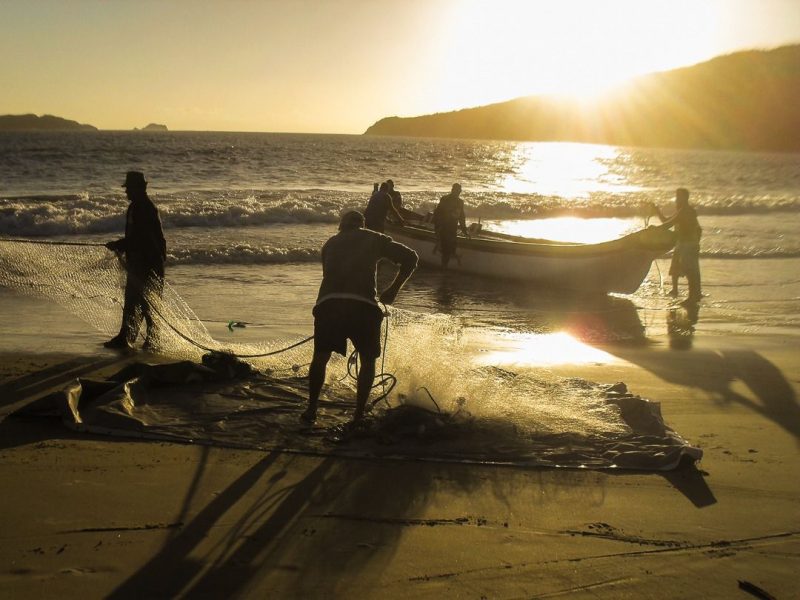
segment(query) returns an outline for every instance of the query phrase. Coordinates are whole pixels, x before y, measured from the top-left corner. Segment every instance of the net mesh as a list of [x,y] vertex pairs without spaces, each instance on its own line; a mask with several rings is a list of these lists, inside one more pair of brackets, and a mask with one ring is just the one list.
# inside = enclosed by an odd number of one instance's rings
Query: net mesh
[[[116,254],[99,245],[72,245],[53,243],[27,243],[0,239],[0,285],[12,289],[18,293],[41,298],[55,303],[109,338],[120,330],[126,272],[123,264]],[[155,351],[167,358],[197,360],[208,351],[215,351],[246,355],[254,355],[268,353],[299,340],[273,340],[262,343],[221,343],[212,337],[203,323],[173,287],[167,281],[160,296],[149,292],[147,299],[153,309],[155,328],[153,339]],[[310,349],[299,347],[272,357],[254,358],[250,361],[265,369],[284,369],[310,361]],[[140,334],[144,334],[144,324],[140,329]]]
[[[423,314],[394,308],[391,312],[385,356],[381,359],[385,370],[397,376],[398,384],[389,398],[390,404],[413,404],[430,410],[451,413],[466,410],[478,418],[502,422],[524,436],[545,433],[574,432],[584,435],[625,432],[627,428],[617,409],[603,400],[602,391],[597,388],[550,375],[544,371],[517,373],[493,367],[476,367],[470,358],[474,351],[465,340],[467,329],[456,316]],[[100,246],[23,243],[0,239],[0,285],[54,302],[109,337],[119,331],[126,273],[116,254]],[[150,297],[156,324],[156,350],[164,357],[198,361],[209,349],[241,355],[256,368],[274,374],[302,375],[311,359],[312,345],[306,344],[272,356],[251,357],[277,350],[298,342],[301,338],[269,340],[256,343],[222,343],[212,337],[203,323],[172,286],[166,283],[161,297]],[[329,394],[342,396],[354,393],[354,381],[341,376],[346,371],[345,360],[335,355],[328,368]]]

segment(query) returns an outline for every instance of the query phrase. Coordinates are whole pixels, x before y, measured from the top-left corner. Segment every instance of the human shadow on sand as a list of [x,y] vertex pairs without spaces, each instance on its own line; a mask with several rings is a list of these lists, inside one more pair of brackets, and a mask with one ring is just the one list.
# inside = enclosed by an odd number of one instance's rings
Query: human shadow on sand
[[[516,506],[525,506],[528,511],[547,511],[553,503],[596,509],[605,501],[606,475],[594,472],[551,472],[453,465],[394,463],[390,469],[382,462],[326,458],[314,459],[285,455],[280,459],[273,453],[255,463],[195,516],[144,565],[107,597],[117,599],[147,597],[357,597],[371,595],[397,552],[402,539],[416,529],[466,527],[509,528]],[[440,505],[439,497],[456,499]],[[486,511],[491,511],[494,521],[485,518]]]
[[[760,353],[753,350],[725,347],[723,343],[719,349],[697,348],[694,342],[694,327],[699,317],[697,305],[683,308],[670,308],[667,312],[667,323],[669,339],[669,348],[651,348],[644,351],[612,346],[606,349],[611,353],[646,369],[668,382],[705,391],[720,405],[739,404],[772,421],[795,438],[800,440],[800,408],[795,391],[781,370]],[[749,389],[755,399],[738,392],[733,387],[736,382],[741,382]]]

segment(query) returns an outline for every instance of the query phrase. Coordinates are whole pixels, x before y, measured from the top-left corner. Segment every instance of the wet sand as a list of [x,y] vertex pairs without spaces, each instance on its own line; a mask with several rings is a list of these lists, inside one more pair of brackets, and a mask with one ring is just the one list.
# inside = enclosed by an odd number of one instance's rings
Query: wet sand
[[748,597],[737,581],[747,581],[782,599],[796,595],[796,567],[800,553],[800,409],[798,399],[800,356],[790,334],[698,338],[689,351],[671,351],[663,339],[647,346],[601,348],[617,358],[613,363],[547,367],[554,373],[606,382],[625,381],[634,392],[661,402],[666,422],[705,453],[702,463],[662,474],[577,470],[534,469],[317,457],[115,439],[69,432],[57,419],[4,417],[31,397],[80,374],[111,372],[120,366],[111,354],[84,357],[16,353],[3,355],[0,434],[1,596],[19,598],[265,597],[296,598],[366,597],[465,598],[571,597],[606,598]]

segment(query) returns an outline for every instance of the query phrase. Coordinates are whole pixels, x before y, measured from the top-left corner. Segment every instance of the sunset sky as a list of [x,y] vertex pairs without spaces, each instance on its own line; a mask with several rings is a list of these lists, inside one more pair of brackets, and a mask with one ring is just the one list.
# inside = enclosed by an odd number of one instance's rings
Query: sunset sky
[[174,130],[276,131],[360,133],[382,116],[409,116],[481,105],[531,94],[562,93],[585,96],[637,74],[689,65],[740,49],[769,48],[800,42],[800,0],[218,0],[92,0],[0,0],[0,114],[53,114],[106,129],[129,129],[157,121]]

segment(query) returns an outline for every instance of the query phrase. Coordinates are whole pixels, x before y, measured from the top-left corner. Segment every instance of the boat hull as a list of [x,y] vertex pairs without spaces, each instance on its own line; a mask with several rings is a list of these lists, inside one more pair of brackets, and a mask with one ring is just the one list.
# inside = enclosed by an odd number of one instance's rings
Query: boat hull
[[[653,227],[629,235],[619,239],[598,244],[563,244],[542,240],[520,241],[525,238],[501,239],[488,233],[467,238],[459,237],[456,256],[451,258],[447,269],[474,275],[524,281],[551,288],[594,293],[632,293],[639,287],[649,271],[653,260],[669,251],[674,245],[673,233],[665,229]],[[441,257],[434,232],[426,227],[387,225],[386,232],[396,240],[414,249],[418,254],[422,264],[440,267]]]

